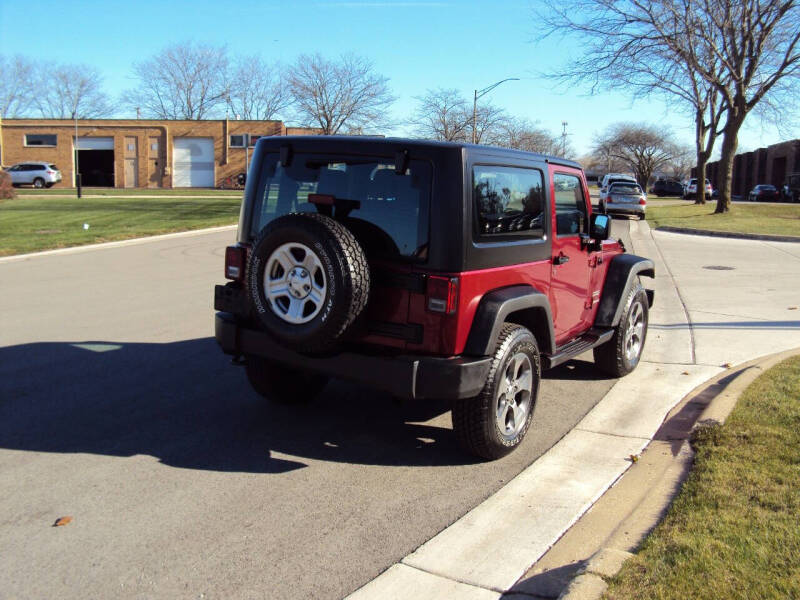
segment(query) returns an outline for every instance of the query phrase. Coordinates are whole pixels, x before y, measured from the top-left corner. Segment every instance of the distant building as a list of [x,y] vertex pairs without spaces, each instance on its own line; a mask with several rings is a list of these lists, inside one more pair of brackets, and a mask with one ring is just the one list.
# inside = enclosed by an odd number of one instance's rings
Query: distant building
[[[320,134],[318,129],[287,127],[282,121],[196,120],[78,119],[77,160],[83,186],[95,186],[137,188],[222,187],[230,185],[238,174],[246,171],[256,139],[263,136]],[[0,123],[0,159],[5,166],[28,161],[45,161],[53,163],[62,171],[63,180],[54,187],[75,187],[75,121],[56,119],[3,119]]]
[[[746,196],[755,185],[762,184],[771,184],[780,190],[791,173],[800,173],[800,139],[795,139],[745,153],[737,154],[734,159],[732,179],[732,196]],[[706,176],[711,182],[714,189],[718,188],[721,181],[720,162],[716,161],[707,165]],[[692,169],[692,175],[696,177],[696,169]]]

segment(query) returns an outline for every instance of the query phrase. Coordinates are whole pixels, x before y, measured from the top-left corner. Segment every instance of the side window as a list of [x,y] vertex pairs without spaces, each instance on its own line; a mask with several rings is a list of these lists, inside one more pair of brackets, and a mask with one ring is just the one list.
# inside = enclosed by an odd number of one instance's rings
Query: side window
[[541,171],[533,169],[493,166],[475,166],[473,170],[473,188],[479,231],[480,235],[507,234],[522,234],[526,237],[542,238],[545,232],[543,176]]
[[557,228],[556,235],[576,235],[585,231],[587,220],[587,211],[585,198],[580,179],[574,175],[556,173],[553,177]]

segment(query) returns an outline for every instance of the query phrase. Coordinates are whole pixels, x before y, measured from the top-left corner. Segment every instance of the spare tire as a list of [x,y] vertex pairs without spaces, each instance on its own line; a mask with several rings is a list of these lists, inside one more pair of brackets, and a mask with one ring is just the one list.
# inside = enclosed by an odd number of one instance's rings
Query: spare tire
[[275,219],[261,231],[250,255],[248,265],[248,285],[254,313],[269,333],[290,348],[304,353],[320,353],[331,349],[363,310],[367,302],[370,284],[369,268],[364,252],[350,231],[332,218],[316,213],[293,213]]

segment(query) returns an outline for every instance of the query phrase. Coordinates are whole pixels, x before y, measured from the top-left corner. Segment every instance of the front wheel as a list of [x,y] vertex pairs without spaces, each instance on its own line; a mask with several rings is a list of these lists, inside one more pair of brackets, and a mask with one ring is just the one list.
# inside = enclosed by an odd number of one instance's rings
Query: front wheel
[[541,371],[539,350],[535,338],[529,330],[517,324],[506,323],[501,331],[484,388],[477,397],[456,400],[451,411],[454,432],[460,444],[466,451],[489,460],[496,459],[508,454],[521,443],[530,425],[538,394]]
[[251,355],[246,357],[245,369],[248,380],[255,391],[268,400],[282,404],[301,404],[310,401],[320,393],[330,379],[326,376],[291,368],[280,364],[269,361],[260,357]]
[[629,293],[625,301],[625,307],[611,340],[593,350],[595,364],[603,371],[615,377],[621,377],[633,371],[640,360],[646,338],[648,323],[648,300],[644,288],[638,282]]

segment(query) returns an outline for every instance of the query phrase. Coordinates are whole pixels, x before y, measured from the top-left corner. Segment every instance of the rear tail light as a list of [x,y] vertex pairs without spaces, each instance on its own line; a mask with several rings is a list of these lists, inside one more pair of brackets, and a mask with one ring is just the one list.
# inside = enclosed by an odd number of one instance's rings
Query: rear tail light
[[227,246],[225,253],[225,278],[237,281],[243,281],[244,277],[247,252],[246,247],[240,246]]
[[609,196],[607,199],[607,203],[613,203],[613,198]]
[[641,199],[640,197],[639,204],[642,205],[646,205],[646,200],[643,196]]
[[456,312],[459,278],[454,278],[435,276],[429,276],[427,283],[426,305],[429,311],[450,314]]

